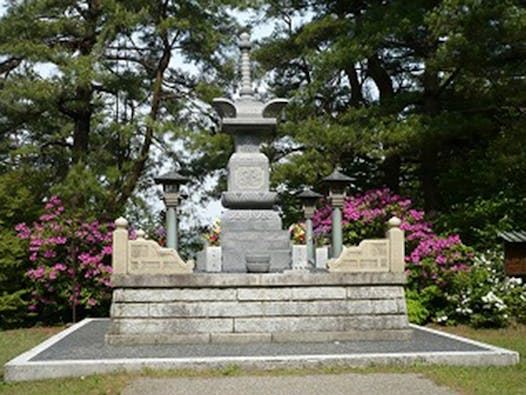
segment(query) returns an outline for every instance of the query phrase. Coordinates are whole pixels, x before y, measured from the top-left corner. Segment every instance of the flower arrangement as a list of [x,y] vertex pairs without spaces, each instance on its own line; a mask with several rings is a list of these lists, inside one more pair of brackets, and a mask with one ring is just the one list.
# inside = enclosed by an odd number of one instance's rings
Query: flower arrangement
[[306,223],[302,222],[301,223],[293,224],[289,227],[289,233],[292,240],[293,244],[297,244],[301,245],[306,244],[306,231],[305,224]]
[[166,245],[166,239],[167,235],[166,230],[163,226],[159,226],[155,231],[155,235],[157,236],[157,241],[160,246],[165,247]]
[[209,246],[218,246],[220,245],[220,241],[221,223],[220,219],[216,219],[212,225],[210,229],[204,236]]

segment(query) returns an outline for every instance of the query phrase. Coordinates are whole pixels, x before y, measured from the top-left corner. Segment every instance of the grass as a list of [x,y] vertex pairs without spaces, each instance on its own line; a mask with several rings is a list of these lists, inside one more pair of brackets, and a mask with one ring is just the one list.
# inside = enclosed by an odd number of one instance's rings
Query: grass
[[[268,371],[245,371],[234,365],[219,371],[191,371],[187,370],[171,371],[160,371],[146,370],[136,373],[125,373],[79,378],[46,380],[33,382],[9,383],[0,380],[0,394],[37,394],[41,395],[52,394],[119,394],[129,382],[139,377],[206,377],[252,375],[289,375],[359,373],[367,374],[374,373],[419,373],[440,385],[444,385],[463,394],[492,394],[513,395],[526,394],[526,324],[504,329],[475,329],[464,327],[439,328],[445,331],[520,352],[521,364],[509,367],[461,367],[439,366],[384,367],[352,368],[340,368],[328,367],[316,369],[283,369]],[[0,332],[0,373],[3,378],[3,365],[13,357],[34,346],[64,328],[31,328]]]
[[9,360],[27,350],[33,347],[63,329],[65,327],[33,327],[35,328],[10,330],[6,331],[0,331],[0,376],[3,377],[4,371],[3,365]]

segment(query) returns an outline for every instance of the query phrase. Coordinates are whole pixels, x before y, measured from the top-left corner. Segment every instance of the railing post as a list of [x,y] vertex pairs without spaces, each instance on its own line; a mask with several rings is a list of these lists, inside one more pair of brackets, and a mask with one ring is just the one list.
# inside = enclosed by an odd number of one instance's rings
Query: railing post
[[114,274],[127,274],[128,246],[128,221],[122,217],[119,217],[115,222],[115,229],[113,233],[112,260],[112,266]]
[[400,229],[401,221],[398,217],[392,217],[388,222],[388,229],[386,233],[386,237],[389,241],[389,254],[390,272],[404,272],[405,264],[404,231]]

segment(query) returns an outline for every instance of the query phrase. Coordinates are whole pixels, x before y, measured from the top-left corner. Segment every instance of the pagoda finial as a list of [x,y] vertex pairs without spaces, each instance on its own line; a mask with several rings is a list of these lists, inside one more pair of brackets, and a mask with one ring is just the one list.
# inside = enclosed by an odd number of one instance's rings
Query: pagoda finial
[[243,32],[240,36],[239,47],[241,51],[241,72],[242,82],[240,94],[242,96],[253,96],[253,92],[251,79],[250,66],[250,51],[251,47],[250,38],[250,34],[247,32]]

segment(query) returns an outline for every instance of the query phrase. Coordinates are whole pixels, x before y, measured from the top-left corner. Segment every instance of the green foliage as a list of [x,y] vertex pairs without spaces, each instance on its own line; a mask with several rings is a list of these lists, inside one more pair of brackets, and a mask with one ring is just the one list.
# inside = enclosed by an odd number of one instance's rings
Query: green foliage
[[418,325],[423,325],[429,321],[430,313],[425,306],[428,302],[428,300],[424,300],[424,295],[418,291],[410,289],[406,289],[405,295],[406,299],[407,310],[408,318],[410,322]]
[[[42,201],[53,184],[53,192],[64,197],[66,206],[79,212],[95,210],[104,218],[114,218],[122,213],[134,191],[151,186],[151,182],[144,181],[159,164],[158,159],[149,155],[155,141],[160,141],[161,151],[172,151],[163,139],[176,133],[171,129],[191,128],[207,120],[195,110],[232,75],[231,61],[225,59],[224,52],[232,41],[236,25],[226,10],[236,5],[227,0],[213,0],[202,4],[189,1],[170,2],[105,0],[96,2],[31,0],[26,2],[10,2],[0,20],[0,115],[0,135],[4,144],[0,150],[0,167],[7,173],[30,165],[42,181],[33,185],[36,201]],[[177,58],[193,65],[197,71],[194,76],[177,64]],[[23,177],[18,183],[25,184]]]
[[[428,214],[435,214],[437,229],[441,232],[459,232],[463,239],[477,247],[495,246],[496,230],[525,227],[525,185],[522,181],[526,173],[524,124],[525,113],[521,107],[525,100],[524,51],[526,10],[520,1],[486,2],[460,1],[424,2],[409,1],[367,2],[314,1],[310,2],[269,2],[264,12],[275,21],[275,33],[262,41],[255,55],[264,68],[270,71],[268,82],[274,94],[294,98],[287,110],[288,122],[281,127],[277,153],[274,157],[272,181],[290,194],[305,185],[316,186],[339,163],[348,174],[355,176],[354,189],[360,191],[386,186],[411,198],[423,206]],[[295,25],[289,22],[307,11],[312,14]]]
[[[118,0],[84,1],[31,0],[22,2],[8,1],[0,17],[0,231],[2,235],[0,242],[0,315],[4,326],[25,319],[26,284],[23,273],[28,269],[19,257],[19,241],[13,240],[12,231],[17,223],[31,224],[38,219],[42,202],[53,193],[61,196],[71,217],[96,217],[103,222],[113,220],[126,211],[143,213],[143,217],[154,217],[144,200],[142,192],[152,187],[152,176],[162,165],[171,164],[178,167],[183,161],[182,154],[173,151],[174,140],[181,140],[186,132],[207,124],[208,119],[199,111],[212,95],[230,84],[233,71],[232,60],[225,56],[235,37],[236,24],[229,11],[238,4],[229,0],[167,2],[163,1],[124,1]],[[188,65],[195,70],[194,74],[188,71]]]
[[[0,299],[0,328],[12,328],[27,320],[27,297],[30,291],[30,285],[25,280],[25,273],[29,267],[23,258],[25,254],[24,243],[18,238],[11,224],[22,222],[38,213],[32,204],[35,198],[33,194],[33,186],[30,184],[26,186],[17,184],[19,179],[25,177],[34,182],[38,182],[38,177],[27,168],[7,173],[0,174]],[[27,202],[28,208],[24,207],[20,202]]]

